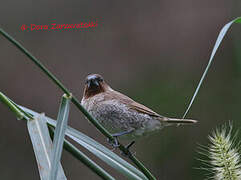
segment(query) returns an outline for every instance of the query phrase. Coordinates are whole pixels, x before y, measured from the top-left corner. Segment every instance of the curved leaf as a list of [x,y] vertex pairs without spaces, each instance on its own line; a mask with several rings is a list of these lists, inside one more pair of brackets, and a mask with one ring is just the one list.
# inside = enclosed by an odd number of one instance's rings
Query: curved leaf
[[233,23],[241,23],[241,17],[239,17],[235,19],[226,24],[221,30],[219,34],[215,44],[212,51],[208,64],[206,67],[206,68],[200,80],[198,85],[190,102],[183,116],[183,120],[185,118],[195,99],[195,98],[197,95],[199,91],[201,85],[208,71],[213,60],[213,58],[216,53],[216,52],[222,41],[227,32]]

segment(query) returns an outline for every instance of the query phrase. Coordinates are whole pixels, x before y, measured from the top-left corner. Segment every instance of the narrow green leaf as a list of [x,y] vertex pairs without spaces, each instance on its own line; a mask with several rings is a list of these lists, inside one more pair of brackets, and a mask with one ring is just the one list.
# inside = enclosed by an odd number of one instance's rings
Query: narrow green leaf
[[[87,149],[95,155],[101,159],[109,165],[124,175],[129,179],[142,179],[144,180],[148,178],[143,174],[143,173],[127,162],[105,147],[91,138],[76,130],[70,127],[67,127],[66,134],[68,136],[77,142],[82,146]],[[20,106],[23,110],[29,113],[34,115],[38,115],[39,114],[29,109],[22,106]],[[56,121],[48,117],[46,117],[47,122],[52,126],[56,126]]]
[[[82,152],[77,149],[74,145],[69,142],[70,141],[65,140],[64,143],[64,149],[68,151],[70,153],[77,159],[81,161],[82,163],[88,167],[99,176],[103,179],[110,180],[115,180],[112,176],[103,169],[97,164],[88,157]],[[49,126],[49,129],[51,137],[52,139],[54,132],[54,128]]]
[[49,179],[52,180],[56,180],[60,161],[63,148],[64,137],[67,126],[68,119],[69,113],[69,105],[71,97],[66,96],[66,94],[64,94],[62,98],[61,102],[57,119],[57,123],[54,135],[53,146],[53,151],[51,159],[51,169]]
[[[27,121],[27,125],[29,133],[32,143],[37,162],[38,167],[41,180],[48,180],[48,179],[50,172],[51,163],[50,160],[52,149],[52,142],[50,138],[49,134],[45,117],[43,114],[36,114],[36,116],[32,119]],[[57,176],[59,180],[64,180],[68,179],[65,176],[64,172],[60,163],[58,164],[60,168],[59,168]]]
[[234,22],[237,23],[241,23],[241,17],[239,17],[235,19]]
[[241,23],[241,17],[240,17],[238,18],[237,18],[226,24],[221,30],[219,34],[215,44],[212,51],[208,64],[206,67],[206,68],[200,80],[198,85],[190,102],[183,116],[183,118],[185,118],[191,107],[198,93],[202,83],[208,71],[213,60],[213,58],[216,53],[216,52],[222,41],[227,32],[233,23]]

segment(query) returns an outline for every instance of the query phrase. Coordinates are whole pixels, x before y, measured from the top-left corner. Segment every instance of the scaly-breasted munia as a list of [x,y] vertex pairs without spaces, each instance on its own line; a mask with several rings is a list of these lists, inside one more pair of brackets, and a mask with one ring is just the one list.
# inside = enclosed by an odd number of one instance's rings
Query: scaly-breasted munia
[[95,118],[111,133],[116,137],[120,136],[129,138],[134,139],[139,136],[145,135],[150,133],[161,129],[166,126],[172,125],[187,124],[192,124],[197,122],[196,120],[186,119],[178,119],[165,117],[158,114],[152,110],[148,108],[143,105],[136,102],[130,98],[125,95],[118,92],[114,90],[106,83],[101,75],[96,74],[92,74],[87,76],[85,84],[84,92],[83,97],[81,103],[86,110]]

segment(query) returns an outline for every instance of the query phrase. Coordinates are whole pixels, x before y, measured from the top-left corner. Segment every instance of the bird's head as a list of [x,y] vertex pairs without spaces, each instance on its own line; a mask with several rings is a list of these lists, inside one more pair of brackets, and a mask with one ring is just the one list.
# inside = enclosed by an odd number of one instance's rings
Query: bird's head
[[106,91],[111,88],[105,83],[105,82],[102,76],[98,74],[91,74],[87,76],[85,82],[84,97],[87,98],[91,97],[95,95]]

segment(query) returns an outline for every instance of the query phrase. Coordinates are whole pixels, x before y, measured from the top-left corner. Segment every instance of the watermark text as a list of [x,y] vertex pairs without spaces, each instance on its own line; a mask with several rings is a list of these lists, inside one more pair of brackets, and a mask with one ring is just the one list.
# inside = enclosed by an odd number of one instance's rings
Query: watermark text
[[36,24],[32,24],[28,25],[24,24],[21,25],[21,30],[24,31],[56,31],[61,30],[78,29],[90,29],[97,28],[98,26],[98,21],[96,20],[97,21],[82,22],[75,24],[63,24],[53,23],[45,25]]

